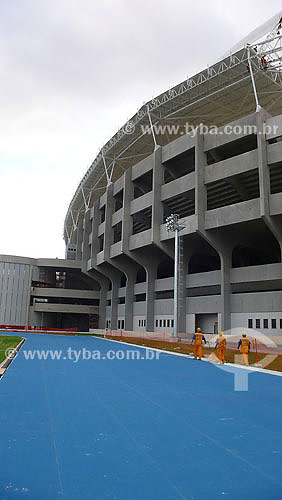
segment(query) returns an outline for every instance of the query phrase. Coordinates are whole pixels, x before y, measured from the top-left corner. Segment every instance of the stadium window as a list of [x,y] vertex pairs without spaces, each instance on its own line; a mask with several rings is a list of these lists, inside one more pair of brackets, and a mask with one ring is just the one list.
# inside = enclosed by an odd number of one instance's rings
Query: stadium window
[[157,319],[155,323],[156,327],[158,327],[158,321]]
[[139,318],[139,323],[138,324],[140,328],[141,325],[141,320]]
[[121,322],[121,328],[124,329],[125,325],[125,323],[123,319]]
[[276,319],[272,319],[271,321],[271,325],[272,329],[276,329],[277,325],[276,323]]
[[268,319],[263,319],[263,327],[264,329],[268,329]]
[[146,327],[146,320],[144,320],[144,327]]
[[171,326],[173,329],[174,325],[174,319],[172,319],[171,322]]
[[118,329],[120,329],[120,320],[118,320]]
[[282,329],[282,319],[280,319],[280,329]]
[[160,318],[160,327],[162,327],[162,320]]
[[260,319],[256,319],[256,329],[259,329],[260,327]]
[[253,327],[253,319],[248,319],[248,328],[252,329]]

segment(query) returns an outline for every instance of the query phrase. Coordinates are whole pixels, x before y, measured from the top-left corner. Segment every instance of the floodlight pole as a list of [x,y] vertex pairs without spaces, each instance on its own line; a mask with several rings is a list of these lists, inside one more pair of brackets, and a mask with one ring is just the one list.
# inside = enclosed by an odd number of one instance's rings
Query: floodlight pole
[[177,338],[178,328],[178,250],[179,234],[179,230],[177,227],[175,230],[175,249],[174,270],[174,320],[173,337]]
[[173,337],[177,339],[178,329],[178,288],[179,254],[179,232],[185,227],[179,224],[179,214],[172,214],[166,218],[166,226],[167,230],[175,233],[175,244],[174,267],[174,316]]

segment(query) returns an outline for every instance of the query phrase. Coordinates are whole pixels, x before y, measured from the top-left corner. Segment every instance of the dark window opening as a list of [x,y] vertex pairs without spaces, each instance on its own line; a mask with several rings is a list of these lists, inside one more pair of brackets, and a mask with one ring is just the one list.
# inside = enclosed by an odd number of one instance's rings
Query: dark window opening
[[271,327],[272,329],[276,329],[277,325],[276,319],[272,319],[271,322]]
[[119,297],[118,302],[120,304],[125,304],[125,297]]
[[173,213],[179,214],[180,218],[186,217],[195,213],[195,191],[190,191],[184,194],[180,194],[163,202],[163,214],[164,222],[167,217]]
[[32,306],[32,302],[37,303],[59,304],[80,305],[98,306],[99,304],[99,300],[97,299],[77,298],[73,297],[43,297],[45,298],[37,297],[31,297],[31,304]]
[[216,254],[212,255],[208,255],[194,254],[190,259],[188,266],[188,272],[189,274],[193,274],[218,270],[222,269],[221,268],[221,264],[219,255]]
[[122,208],[123,206],[123,190],[121,190],[115,195],[114,196],[115,205],[114,208],[114,212],[116,212]]
[[256,329],[260,329],[260,319],[256,319]]
[[105,204],[104,206],[100,208],[100,223],[103,223],[105,220]]
[[142,293],[144,294],[139,294],[135,295],[135,302],[145,302],[146,300],[146,293]]
[[166,290],[162,291],[157,291],[155,294],[155,298],[156,300],[167,299],[172,299],[174,296],[174,291],[172,290]]
[[254,248],[246,247],[242,245],[239,245],[234,248],[232,255],[232,266],[233,268],[253,266],[267,264],[275,263],[279,262],[278,256],[274,253],[268,252],[264,250],[258,248]]
[[104,247],[104,235],[101,235],[99,238],[99,251],[103,251]]
[[157,279],[162,279],[172,277],[174,277],[174,261],[171,259],[167,259],[159,264],[157,271]]
[[248,319],[248,328],[252,329],[253,327],[253,319]]
[[270,184],[271,194],[275,194],[281,192],[282,192],[282,162],[280,162],[269,166],[270,176]]
[[221,285],[208,285],[210,286],[195,287],[186,289],[186,296],[189,297],[196,297],[214,295],[220,295],[221,291]]
[[122,237],[122,222],[120,222],[114,226],[113,227],[113,232],[114,244],[120,241],[121,241]]
[[223,179],[218,180],[207,185],[207,210],[211,210],[257,198],[260,196],[259,189],[259,180],[258,169],[255,169],[248,172]]
[[263,319],[263,327],[264,329],[268,329],[268,319]]
[[134,191],[133,198],[136,199],[141,196],[151,191],[152,191],[153,173],[152,169],[150,171],[137,178],[133,181],[134,189]]
[[118,320],[118,329],[122,329],[123,331],[125,324],[125,323],[124,319],[120,319],[122,320]]
[[107,304],[105,305],[110,306],[111,306],[111,299],[109,299],[108,301],[107,299]]
[[257,138],[256,134],[252,134],[241,137],[236,140],[223,145],[208,151],[207,154],[207,161],[208,165],[210,165],[223,160],[234,157],[253,150],[257,148]]
[[120,281],[120,288],[122,288],[126,287],[127,279],[125,275],[126,274],[123,274]]
[[195,148],[192,148],[187,151],[168,161],[163,164],[164,168],[164,184],[168,183],[174,180],[194,171],[195,169]]
[[282,136],[278,136],[273,138],[272,138],[268,140],[268,143],[271,144],[275,143],[280,142],[282,141]]
[[143,231],[147,230],[151,228],[152,220],[152,207],[149,207],[145,209],[132,215],[133,225],[133,234],[137,234]]
[[144,268],[140,268],[137,272],[136,279],[136,283],[141,283],[146,282],[147,278],[146,276],[146,272]]

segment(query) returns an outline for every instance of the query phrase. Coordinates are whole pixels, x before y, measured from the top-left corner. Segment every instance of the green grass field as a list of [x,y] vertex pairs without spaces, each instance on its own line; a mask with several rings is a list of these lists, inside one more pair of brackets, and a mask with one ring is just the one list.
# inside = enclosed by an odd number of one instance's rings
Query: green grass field
[[2,336],[1,334],[0,339],[0,363],[2,363],[6,358],[7,357],[5,353],[7,349],[11,349],[16,347],[20,342],[23,338],[16,336]]

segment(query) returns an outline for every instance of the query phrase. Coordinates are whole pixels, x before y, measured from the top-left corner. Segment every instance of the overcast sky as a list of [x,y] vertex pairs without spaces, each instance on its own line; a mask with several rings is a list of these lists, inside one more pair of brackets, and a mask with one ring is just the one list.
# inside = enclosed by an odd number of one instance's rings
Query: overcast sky
[[212,63],[244,36],[279,11],[282,5],[278,1],[240,0],[233,2],[218,0],[197,2],[188,0],[45,0],[0,0],[0,175],[1,183],[0,206],[0,253],[36,257],[64,257],[63,224],[67,209],[78,183],[103,145],[143,103]]

